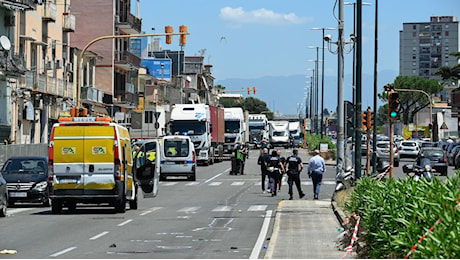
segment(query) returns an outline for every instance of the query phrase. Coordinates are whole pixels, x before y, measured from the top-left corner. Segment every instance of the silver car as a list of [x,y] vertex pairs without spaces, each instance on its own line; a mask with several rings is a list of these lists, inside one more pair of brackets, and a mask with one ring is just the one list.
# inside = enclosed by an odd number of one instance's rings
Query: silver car
[[398,148],[400,157],[402,158],[405,157],[413,157],[413,158],[417,157],[418,154],[420,150],[419,145],[416,141],[412,141],[408,140],[406,141],[402,141]]
[[[390,155],[390,142],[388,141],[378,141],[376,145],[376,154],[377,162],[384,160],[389,161]],[[397,148],[396,149],[396,145],[393,145],[393,162],[394,167],[399,167],[400,157],[400,155]]]

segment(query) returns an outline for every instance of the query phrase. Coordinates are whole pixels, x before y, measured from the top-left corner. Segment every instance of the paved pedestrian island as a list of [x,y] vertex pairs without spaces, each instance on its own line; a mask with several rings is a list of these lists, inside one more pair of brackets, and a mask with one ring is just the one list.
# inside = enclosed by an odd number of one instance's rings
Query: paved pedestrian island
[[339,234],[338,230],[341,226],[333,212],[330,201],[320,200],[284,200],[279,203],[272,234],[264,259],[339,259],[344,255],[345,251],[339,251],[336,246],[337,237]]

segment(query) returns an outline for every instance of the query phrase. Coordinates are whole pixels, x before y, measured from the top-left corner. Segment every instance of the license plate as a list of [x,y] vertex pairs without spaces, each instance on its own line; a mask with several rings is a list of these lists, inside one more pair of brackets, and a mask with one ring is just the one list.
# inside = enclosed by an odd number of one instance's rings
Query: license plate
[[59,179],[58,182],[63,184],[78,183],[78,180],[76,179]]
[[165,164],[168,165],[172,165],[177,164],[173,161],[166,161]]
[[9,195],[11,197],[18,197],[22,198],[27,197],[27,192],[10,192]]

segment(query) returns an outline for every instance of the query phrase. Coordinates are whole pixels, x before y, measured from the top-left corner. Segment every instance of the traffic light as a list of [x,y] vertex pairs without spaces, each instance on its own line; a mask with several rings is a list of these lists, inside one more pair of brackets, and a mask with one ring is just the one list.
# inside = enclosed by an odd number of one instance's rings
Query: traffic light
[[366,126],[368,130],[371,130],[372,124],[373,122],[372,117],[372,113],[370,108],[368,108],[366,112]]
[[433,129],[433,124],[431,123],[429,123],[428,127],[429,129],[430,134],[431,133]]
[[252,88],[248,87],[247,88],[248,95],[250,95],[251,91],[251,89]]
[[256,94],[257,89],[254,85],[253,89],[253,93]]
[[398,118],[398,112],[400,103],[399,102],[399,94],[398,92],[394,90],[390,90],[388,93],[388,116],[389,120],[394,120]]
[[362,130],[366,130],[367,129],[367,125],[366,121],[367,119],[367,114],[366,112],[362,112],[361,117],[362,115]]
[[374,130],[374,114],[373,112],[369,113],[371,114],[370,117],[370,122],[369,127],[370,125],[370,130]]
[[[173,27],[168,25],[169,26],[165,26],[165,33],[170,34],[168,33],[173,33]],[[166,35],[166,44],[171,44],[172,42],[172,35]]]
[[[187,34],[181,34],[180,37],[180,45],[185,45],[186,43],[186,38]],[[179,31],[182,33],[187,33],[188,31],[187,26],[183,25],[182,24],[179,28]]]

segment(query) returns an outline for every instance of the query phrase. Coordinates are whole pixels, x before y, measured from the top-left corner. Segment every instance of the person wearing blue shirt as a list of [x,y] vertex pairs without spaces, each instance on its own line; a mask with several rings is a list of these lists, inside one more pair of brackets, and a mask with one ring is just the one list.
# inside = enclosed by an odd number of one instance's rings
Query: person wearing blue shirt
[[314,199],[317,200],[319,196],[320,188],[323,176],[324,173],[326,169],[324,160],[320,155],[320,154],[319,150],[314,150],[313,154],[315,155],[310,159],[308,167],[308,173],[310,178],[312,178],[313,184]]

